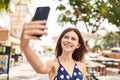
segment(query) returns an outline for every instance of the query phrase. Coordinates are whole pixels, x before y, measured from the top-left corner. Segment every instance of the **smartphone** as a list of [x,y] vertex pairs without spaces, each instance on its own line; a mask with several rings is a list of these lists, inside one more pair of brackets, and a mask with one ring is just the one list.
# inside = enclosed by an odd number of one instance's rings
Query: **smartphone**
[[[50,7],[49,6],[45,6],[43,7],[37,7],[36,11],[33,18],[33,21],[42,20],[47,20],[49,15],[50,9]],[[34,36],[40,37],[43,35],[36,35]]]

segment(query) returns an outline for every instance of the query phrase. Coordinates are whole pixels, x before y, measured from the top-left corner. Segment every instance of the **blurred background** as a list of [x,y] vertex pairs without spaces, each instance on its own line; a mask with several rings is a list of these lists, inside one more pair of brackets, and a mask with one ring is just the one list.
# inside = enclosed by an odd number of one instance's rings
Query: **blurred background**
[[[120,9],[119,4],[120,6],[120,1],[118,0],[0,0],[0,45],[6,46],[10,46],[11,48],[10,58],[9,71],[9,79],[12,80],[35,80],[40,79],[38,80],[45,79],[46,75],[37,74],[30,66],[25,57],[19,46],[20,42],[20,37],[23,25],[25,23],[30,21],[34,15],[35,11],[38,6],[49,6],[51,10],[48,19],[46,26],[48,27],[48,31],[47,29],[48,34],[47,36],[43,36],[41,41],[37,40],[31,40],[30,43],[31,46],[40,57],[43,61],[50,59],[54,59],[55,57],[54,51],[55,47],[58,37],[63,30],[68,27],[73,27],[77,28],[81,31],[81,35],[82,34],[89,51],[85,56],[85,58],[84,62],[86,63],[87,69],[87,74],[86,76],[88,80],[118,80],[120,76],[120,14]],[[4,78],[4,74],[0,74],[0,79]],[[0,71],[2,66],[0,64]],[[32,76],[36,74],[36,77]],[[32,75],[31,77],[29,76]]]

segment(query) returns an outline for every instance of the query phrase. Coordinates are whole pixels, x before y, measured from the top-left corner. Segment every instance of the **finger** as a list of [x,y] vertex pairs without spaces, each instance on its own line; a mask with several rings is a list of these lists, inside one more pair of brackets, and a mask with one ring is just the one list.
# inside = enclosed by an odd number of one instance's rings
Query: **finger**
[[40,24],[45,25],[47,21],[45,20],[39,20],[37,21],[31,21],[30,24]]
[[31,30],[33,29],[29,30],[25,30],[24,33],[26,35],[48,35],[46,34],[48,33],[43,30],[35,29]]
[[27,40],[40,40],[40,38],[35,36],[27,35],[26,34],[23,38]]
[[48,28],[44,25],[38,24],[28,24],[30,23],[26,24],[28,23],[24,24],[23,30],[24,29],[40,29],[43,30]]

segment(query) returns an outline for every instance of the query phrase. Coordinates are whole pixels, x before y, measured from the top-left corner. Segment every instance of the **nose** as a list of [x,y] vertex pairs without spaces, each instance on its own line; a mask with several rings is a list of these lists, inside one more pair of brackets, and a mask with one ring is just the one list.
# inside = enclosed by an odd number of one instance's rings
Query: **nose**
[[71,42],[71,38],[69,38],[68,37],[67,42]]

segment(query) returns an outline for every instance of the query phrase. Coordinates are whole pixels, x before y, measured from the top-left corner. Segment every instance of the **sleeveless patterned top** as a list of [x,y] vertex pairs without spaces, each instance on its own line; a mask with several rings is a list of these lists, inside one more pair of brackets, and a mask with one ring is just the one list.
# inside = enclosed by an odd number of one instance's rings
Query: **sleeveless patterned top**
[[59,60],[58,58],[58,60],[59,66],[57,74],[54,79],[55,80],[83,80],[83,76],[76,63],[75,63],[72,75],[71,77],[69,74],[62,65]]

